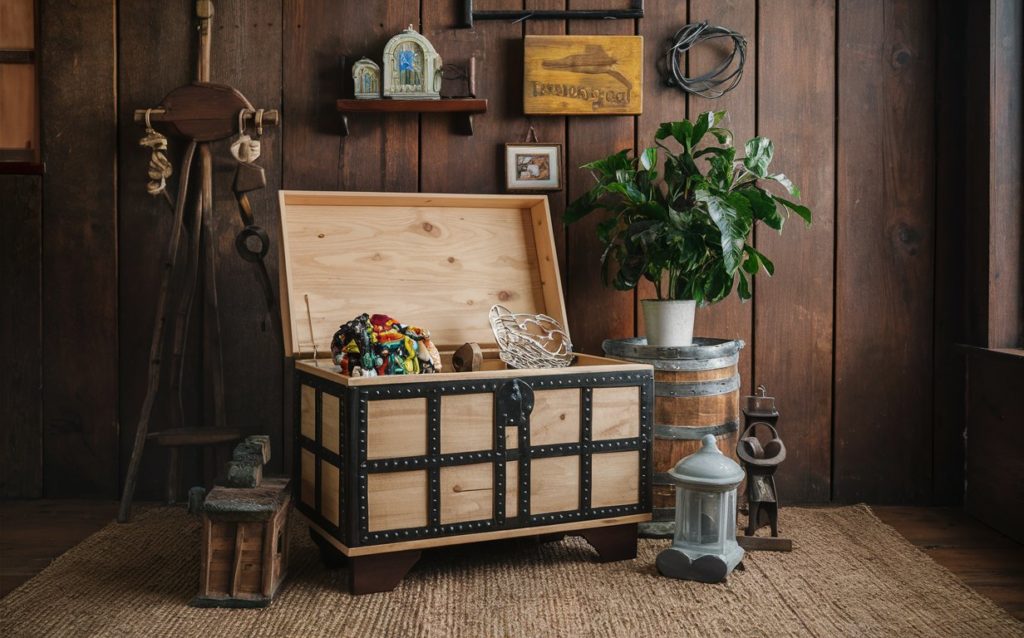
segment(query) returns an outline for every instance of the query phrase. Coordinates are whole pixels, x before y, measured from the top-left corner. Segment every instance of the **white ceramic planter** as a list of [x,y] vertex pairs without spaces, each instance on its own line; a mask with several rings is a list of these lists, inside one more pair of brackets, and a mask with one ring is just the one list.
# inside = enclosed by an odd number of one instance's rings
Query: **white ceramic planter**
[[676,347],[692,345],[694,318],[696,302],[692,300],[642,300],[641,304],[646,328],[647,345],[665,347]]

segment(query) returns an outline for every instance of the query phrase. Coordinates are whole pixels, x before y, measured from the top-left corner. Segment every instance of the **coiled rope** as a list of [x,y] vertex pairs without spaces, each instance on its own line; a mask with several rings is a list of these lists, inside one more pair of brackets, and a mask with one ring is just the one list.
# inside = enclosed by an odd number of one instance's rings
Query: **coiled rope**
[[[721,26],[712,25],[704,21],[699,23],[688,24],[679,29],[670,40],[664,55],[662,73],[666,85],[707,98],[718,98],[735,88],[741,79],[746,59],[747,40],[739,33]],[[681,58],[693,47],[699,43],[718,38],[730,38],[733,44],[732,52],[716,66],[707,72],[695,77],[687,77],[681,69]]]

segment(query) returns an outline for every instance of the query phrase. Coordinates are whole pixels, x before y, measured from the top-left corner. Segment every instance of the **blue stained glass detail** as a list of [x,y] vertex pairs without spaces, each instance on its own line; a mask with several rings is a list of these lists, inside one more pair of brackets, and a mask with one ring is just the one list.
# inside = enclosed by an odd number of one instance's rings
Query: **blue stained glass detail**
[[409,50],[399,51],[399,71],[414,71],[414,52]]

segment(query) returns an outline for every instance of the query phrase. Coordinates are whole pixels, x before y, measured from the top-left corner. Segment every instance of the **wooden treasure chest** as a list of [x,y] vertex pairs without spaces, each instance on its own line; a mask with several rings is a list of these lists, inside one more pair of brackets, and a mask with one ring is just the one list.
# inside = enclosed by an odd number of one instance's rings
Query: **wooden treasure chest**
[[[546,196],[464,195],[281,191],[280,200],[283,237],[281,297],[285,348],[294,361],[295,505],[328,560],[346,558],[353,594],[388,590],[397,585],[425,548],[522,536],[582,534],[606,561],[635,557],[637,524],[651,519],[651,463],[653,375],[651,366],[580,354],[569,368],[513,369],[499,359],[487,312],[496,303],[518,312],[549,315],[568,329]],[[441,373],[363,377],[344,376],[331,360],[330,343],[338,326],[363,313],[382,313],[428,330],[443,360]],[[467,342],[478,343],[486,355],[478,372],[452,372],[452,353]]]

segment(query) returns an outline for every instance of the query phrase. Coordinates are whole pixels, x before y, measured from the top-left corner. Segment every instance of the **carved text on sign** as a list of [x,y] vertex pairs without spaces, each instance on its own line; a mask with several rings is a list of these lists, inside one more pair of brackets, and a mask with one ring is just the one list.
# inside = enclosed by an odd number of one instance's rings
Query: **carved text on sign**
[[640,36],[527,36],[525,40],[524,59],[524,111],[528,114],[638,114],[642,112],[642,78],[643,42]]

